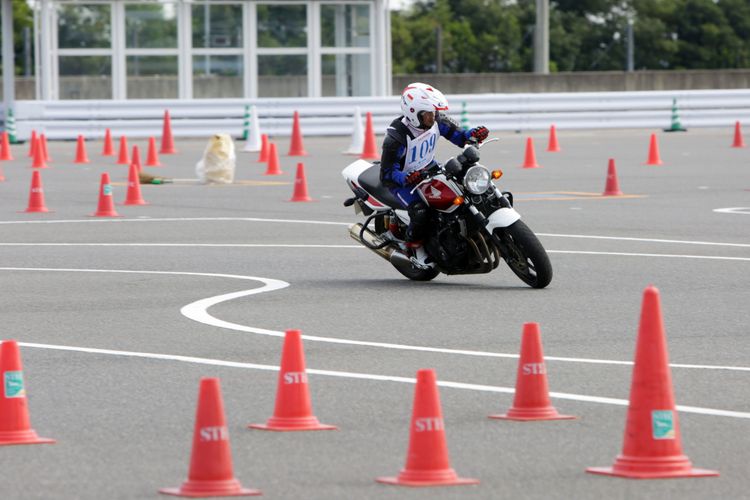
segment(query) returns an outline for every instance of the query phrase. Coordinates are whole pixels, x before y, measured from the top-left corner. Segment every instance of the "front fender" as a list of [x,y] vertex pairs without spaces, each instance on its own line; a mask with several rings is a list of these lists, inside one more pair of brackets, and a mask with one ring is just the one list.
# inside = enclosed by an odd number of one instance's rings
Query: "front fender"
[[492,234],[496,228],[502,228],[507,227],[521,219],[520,214],[512,208],[505,208],[500,208],[488,216],[488,223],[485,227],[489,234]]

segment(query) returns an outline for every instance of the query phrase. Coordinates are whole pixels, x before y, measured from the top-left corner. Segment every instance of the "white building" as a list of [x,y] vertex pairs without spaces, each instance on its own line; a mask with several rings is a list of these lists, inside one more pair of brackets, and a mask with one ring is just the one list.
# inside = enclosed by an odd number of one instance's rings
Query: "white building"
[[[108,99],[167,99],[361,96],[387,96],[391,93],[390,30],[388,0],[166,0],[162,1],[90,0],[34,0],[35,98],[41,100]],[[3,55],[12,54],[8,49],[10,0],[3,0]],[[12,72],[3,70],[3,97],[14,95]]]

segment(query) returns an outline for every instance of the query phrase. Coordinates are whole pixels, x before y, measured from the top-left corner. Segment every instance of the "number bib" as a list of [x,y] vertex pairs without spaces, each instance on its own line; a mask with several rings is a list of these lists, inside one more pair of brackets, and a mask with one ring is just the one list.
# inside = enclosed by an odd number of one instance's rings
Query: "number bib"
[[439,136],[439,129],[436,122],[430,129],[414,139],[408,138],[404,168],[403,171],[407,174],[420,169],[431,163],[435,156],[436,147]]

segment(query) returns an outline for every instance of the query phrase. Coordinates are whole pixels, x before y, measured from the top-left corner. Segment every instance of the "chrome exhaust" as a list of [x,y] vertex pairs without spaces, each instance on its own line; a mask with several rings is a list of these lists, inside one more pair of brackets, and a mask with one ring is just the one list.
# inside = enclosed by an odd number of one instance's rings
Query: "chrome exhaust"
[[411,265],[409,258],[398,249],[396,245],[391,243],[382,248],[376,249],[370,248],[381,245],[386,241],[365,227],[363,232],[363,225],[360,223],[350,225],[349,230],[350,235],[353,239],[395,265],[398,263],[402,265]]

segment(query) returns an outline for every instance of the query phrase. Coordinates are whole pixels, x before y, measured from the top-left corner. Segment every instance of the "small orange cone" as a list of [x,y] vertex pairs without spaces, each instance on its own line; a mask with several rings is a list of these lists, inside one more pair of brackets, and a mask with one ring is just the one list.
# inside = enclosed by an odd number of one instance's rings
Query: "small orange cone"
[[163,128],[161,141],[161,145],[160,154],[174,154],[177,152],[175,147],[172,134],[171,121],[170,115],[168,110],[165,110],[163,122]]
[[33,157],[34,153],[34,149],[37,141],[38,140],[36,130],[32,130],[31,135],[28,154],[26,155],[29,157]]
[[310,197],[308,193],[307,184],[305,175],[304,164],[302,163],[298,163],[294,187],[294,192],[292,197],[289,201],[296,202],[309,202],[314,200]]
[[113,156],[115,155],[113,143],[110,129],[106,128],[105,132],[104,143],[102,153],[103,156]]
[[38,170],[32,171],[32,177],[28,207],[24,212],[28,213],[39,212],[50,212],[46,206],[45,203],[44,193],[42,185],[41,174]]
[[267,134],[262,134],[261,139],[261,149],[258,157],[257,162],[267,163],[269,155],[269,143]]
[[488,418],[525,421],[540,420],[562,420],[573,419],[577,417],[559,414],[555,408],[550,404],[546,366],[543,355],[540,330],[538,323],[524,323],[520,354],[517,372],[516,387],[513,404],[506,414],[500,415],[490,415]]
[[123,204],[126,205],[147,205],[148,203],[142,198],[140,184],[138,175],[140,171],[138,167],[135,163],[132,163],[129,168],[128,187],[126,197],[126,199]]
[[33,155],[32,168],[49,168],[45,161],[42,142],[40,137],[34,142],[34,151]]
[[648,159],[645,165],[662,165],[663,163],[660,158],[657,140],[656,134],[651,134],[650,141]]
[[0,374],[2,386],[0,397],[0,445],[45,444],[55,443],[54,439],[40,438],[31,427],[22,366],[19,347],[15,340],[4,340],[0,345]]
[[250,424],[248,428],[275,431],[337,430],[335,426],[321,424],[313,414],[308,385],[301,335],[300,330],[287,330],[284,339],[274,414],[268,420],[266,424]]
[[617,457],[612,467],[596,467],[585,469],[590,473],[642,479],[718,476],[718,471],[695,469],[687,456],[683,455],[677,412],[676,412],[658,289],[650,285],[644,291],[632,378],[622,453]]
[[41,144],[41,150],[43,154],[44,161],[47,162],[51,161],[50,156],[48,152],[46,135],[41,133],[39,141]]
[[267,169],[264,175],[280,175],[284,173],[280,169],[277,148],[275,143],[269,143],[269,151],[268,164]]
[[298,111],[294,111],[293,127],[290,146],[288,156],[305,156],[308,154],[305,150],[303,144],[303,140],[301,131],[300,126],[299,115]]
[[550,152],[560,152],[561,150],[558,142],[555,125],[551,125],[550,129],[548,146],[547,151]]
[[105,172],[101,176],[98,207],[97,211],[90,216],[101,217],[117,217],[121,216],[115,211],[113,200],[113,192],[110,180],[109,174]]
[[78,164],[82,164],[89,163],[89,160],[87,156],[87,152],[85,146],[85,141],[83,135],[78,135],[76,153],[76,157],[74,163]]
[[372,112],[366,112],[366,123],[364,145],[360,159],[372,160],[381,158],[377,151],[376,140],[372,120]]
[[14,160],[10,147],[9,138],[7,131],[3,131],[0,135],[0,160]]
[[117,164],[128,165],[130,164],[130,161],[128,153],[128,148],[127,139],[124,135],[120,137],[119,149],[119,153],[118,157]]
[[536,160],[535,152],[532,138],[528,136],[526,144],[525,159],[522,168],[537,168],[541,167]]
[[132,149],[131,161],[130,162],[131,165],[135,165],[137,167],[137,171],[139,174],[142,170],[139,148],[137,145],[134,145]]
[[608,170],[605,188],[605,191],[603,192],[603,196],[619,196],[624,194],[620,191],[615,164],[615,159],[610,158],[608,162]]
[[215,378],[201,378],[188,479],[178,488],[160,488],[159,493],[175,496],[195,497],[244,496],[261,495],[261,491],[243,488],[234,475],[229,437],[219,379]]
[[734,148],[742,148],[746,147],[743,138],[741,129],[741,125],[739,121],[735,122],[734,140],[732,146]]
[[147,156],[146,166],[161,166],[161,164],[157,153],[156,146],[156,142],[155,137],[149,137],[149,145],[148,149]]
[[435,370],[423,369],[417,372],[413,410],[410,427],[410,437],[406,464],[397,477],[378,477],[376,481],[387,484],[416,487],[421,486],[441,486],[478,484],[479,480],[459,477],[450,465],[442,413],[437,386]]

